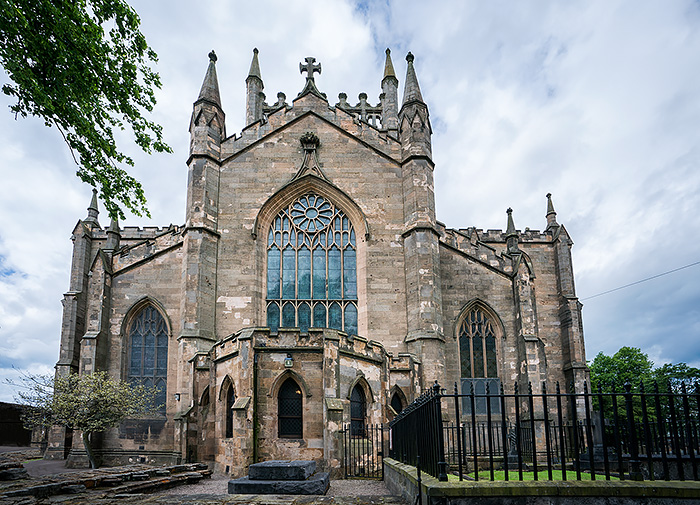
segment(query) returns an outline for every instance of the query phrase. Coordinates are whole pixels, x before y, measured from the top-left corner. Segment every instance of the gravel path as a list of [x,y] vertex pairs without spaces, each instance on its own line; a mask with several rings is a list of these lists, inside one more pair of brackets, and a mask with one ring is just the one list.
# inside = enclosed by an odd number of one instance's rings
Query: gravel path
[[[388,496],[390,493],[382,481],[366,480],[332,480],[326,496]],[[209,479],[204,479],[197,484],[183,485],[157,493],[159,495],[181,495],[204,494],[224,495],[228,494],[228,476],[215,474]]]

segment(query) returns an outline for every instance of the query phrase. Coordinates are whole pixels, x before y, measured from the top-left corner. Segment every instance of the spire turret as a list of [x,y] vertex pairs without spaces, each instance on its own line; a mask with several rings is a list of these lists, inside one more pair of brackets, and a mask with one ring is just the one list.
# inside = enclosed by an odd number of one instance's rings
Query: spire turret
[[246,80],[246,126],[262,119],[264,96],[262,91],[264,87],[259,64],[258,55],[259,52],[257,48],[254,48],[249,74]]
[[508,253],[515,253],[519,252],[518,244],[519,238],[518,234],[515,228],[514,221],[512,216],[513,208],[508,208],[506,212],[508,216],[506,234],[506,244]]
[[262,80],[259,64],[258,55],[259,52],[257,48],[253,48],[253,57],[249,71],[248,79],[252,78],[256,78]]
[[386,56],[385,61],[385,67],[384,72],[383,81],[388,78],[392,78],[398,82],[398,80],[396,77],[392,61],[390,54],[391,52],[388,47],[385,52]]
[[97,190],[93,188],[91,201],[88,208],[88,214],[87,218],[82,221],[95,227],[99,227],[98,216],[99,212],[97,198]]
[[209,63],[201,89],[197,100],[194,104],[190,130],[191,141],[190,148],[190,155],[197,154],[204,154],[219,158],[218,145],[225,136],[225,116],[221,104],[216,68],[217,57],[213,49],[209,54]]
[[403,104],[398,114],[399,130],[399,139],[402,145],[404,159],[414,156],[422,156],[432,160],[431,136],[432,132],[429,119],[429,114],[427,106],[423,101],[413,63],[415,57],[409,52],[406,58],[408,64],[404,91]]
[[210,101],[221,108],[221,104],[216,67],[217,56],[213,50],[209,54],[209,63],[197,102],[204,100]]
[[407,72],[403,98],[403,103],[402,108],[411,103],[412,102],[417,102],[424,103],[413,64],[414,58],[413,54],[409,52],[405,59],[408,63]]
[[119,247],[121,236],[117,218],[112,216],[109,227],[107,230],[107,240],[106,244],[104,248],[107,251],[116,251]]
[[383,93],[382,106],[382,127],[395,136],[398,134],[398,80],[395,74],[389,48],[386,48],[386,54],[384,74],[381,84]]
[[547,202],[547,211],[546,215],[547,223],[547,231],[548,229],[560,227],[556,220],[556,213],[552,201],[551,197],[551,193],[546,194]]

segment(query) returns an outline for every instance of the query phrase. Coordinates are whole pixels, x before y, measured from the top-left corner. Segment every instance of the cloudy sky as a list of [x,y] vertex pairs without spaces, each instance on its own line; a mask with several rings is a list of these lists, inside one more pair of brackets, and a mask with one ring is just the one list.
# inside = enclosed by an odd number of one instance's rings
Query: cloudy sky
[[[188,121],[208,63],[207,54],[214,47],[219,57],[217,68],[229,135],[243,129],[245,82],[253,48],[257,46],[268,103],[282,90],[290,101],[304,86],[297,64],[313,54],[324,68],[316,83],[334,104],[342,91],[355,103],[361,91],[377,103],[386,47],[390,47],[402,90],[406,53],[412,50],[422,91],[432,116],[437,215],[449,227],[505,228],[507,207],[512,206],[517,228],[544,229],[547,191],[552,193],[558,216],[575,241],[573,252],[578,294],[582,301],[587,354],[589,361],[600,351],[611,354],[624,345],[640,347],[658,364],[683,361],[700,367],[700,264],[590,300],[594,295],[700,261],[700,3],[687,0],[657,2],[573,1],[568,2],[456,1],[310,1],[204,2],[145,0],[131,3],[142,17],[142,30],[160,58],[157,68],[163,83],[153,118],[162,125],[175,154],[148,156],[138,153],[125,134],[122,145],[138,163],[132,172],[145,186],[153,220],[128,217],[125,225],[152,226],[184,223]],[[62,294],[68,289],[72,228],[85,214],[91,191],[74,176],[76,168],[58,132],[34,118],[17,120],[6,110],[10,102],[3,94],[0,105],[0,381],[23,370],[50,373],[58,356]],[[0,383],[0,401],[12,401],[13,390]]]

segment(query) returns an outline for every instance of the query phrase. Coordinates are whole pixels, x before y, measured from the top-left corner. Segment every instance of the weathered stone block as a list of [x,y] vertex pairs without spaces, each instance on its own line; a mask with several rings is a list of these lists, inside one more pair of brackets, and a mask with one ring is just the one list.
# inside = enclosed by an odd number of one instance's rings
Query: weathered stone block
[[300,460],[291,461],[279,460],[273,460],[252,464],[249,468],[248,477],[252,480],[305,480],[312,476],[316,468],[316,464],[314,461]]
[[328,490],[330,483],[330,477],[328,472],[320,472],[305,480],[252,480],[248,477],[244,477],[239,479],[230,480],[228,484],[228,490],[229,494],[282,494],[305,495],[324,495]]

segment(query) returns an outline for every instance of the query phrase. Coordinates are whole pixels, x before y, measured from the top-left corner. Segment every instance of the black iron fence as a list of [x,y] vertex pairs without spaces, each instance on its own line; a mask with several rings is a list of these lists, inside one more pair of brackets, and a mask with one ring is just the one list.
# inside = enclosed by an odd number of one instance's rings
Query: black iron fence
[[519,392],[516,385],[512,393],[506,393],[501,385],[499,392],[459,394],[456,386],[453,394],[447,394],[437,384],[401,412],[390,424],[390,454],[392,458],[416,466],[420,464],[422,471],[446,481],[448,473],[471,479],[505,480],[630,479],[698,480],[698,462],[700,458],[700,388],[689,393],[683,385],[680,391],[645,392],[643,386],[634,391],[628,383],[623,392],[590,392],[586,383],[581,391],[562,392],[558,384],[554,393],[547,392],[545,383],[537,393],[529,386],[527,392]]
[[383,480],[383,460],[386,434],[382,424],[361,424],[361,425],[353,424],[344,425],[343,433],[343,465],[345,478],[366,478]]

